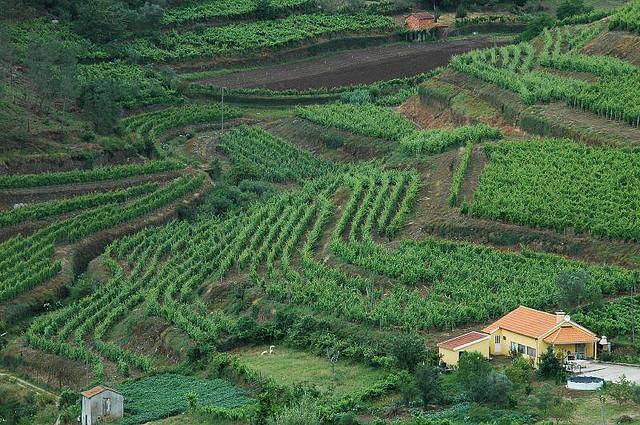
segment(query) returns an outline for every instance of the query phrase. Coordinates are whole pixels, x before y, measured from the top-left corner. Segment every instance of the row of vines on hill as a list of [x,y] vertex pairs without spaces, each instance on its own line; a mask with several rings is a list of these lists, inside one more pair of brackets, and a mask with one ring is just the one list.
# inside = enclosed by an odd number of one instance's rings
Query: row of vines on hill
[[[44,283],[59,273],[63,264],[54,257],[55,247],[59,244],[76,242],[92,234],[143,216],[160,208],[191,192],[203,184],[203,176],[195,177],[185,176],[177,179],[164,187],[153,190],[154,186],[144,186],[120,193],[110,199],[98,196],[97,207],[81,211],[77,215],[54,222],[26,237],[19,235],[0,244],[0,301],[9,300],[32,288]],[[80,205],[75,205],[79,210],[87,203],[97,202],[92,198],[82,198]],[[71,201],[61,201],[63,211]],[[60,208],[60,204],[48,204],[49,208]],[[142,196],[133,197],[135,193]],[[131,201],[126,203],[132,197]]]
[[296,14],[280,19],[235,24],[218,27],[207,27],[202,30],[179,32],[174,30],[163,34],[154,42],[147,38],[133,40],[119,46],[120,53],[124,56],[135,54],[145,61],[162,62],[249,53],[269,49],[279,48],[323,36],[329,36],[341,33],[357,33],[377,31],[388,31],[397,27],[392,19],[384,16],[365,14],[351,15],[315,13],[302,15]]
[[[526,42],[515,46],[474,51],[466,54],[455,56],[450,65],[457,70],[519,94],[525,103],[530,104],[536,102],[563,101],[573,107],[598,114],[610,119],[623,121],[636,127],[640,125],[640,105],[636,100],[640,95],[640,68],[616,58],[584,55],[576,51],[600,31],[600,25],[576,30],[558,29],[551,34],[548,30],[543,35],[543,46],[540,52],[536,53],[534,48]],[[537,65],[555,69],[590,73],[599,77],[596,81],[590,82],[570,77],[562,76],[536,69]]]
[[[232,333],[239,325],[236,320],[220,311],[210,312],[197,295],[205,287],[224,278],[231,270],[246,272],[253,283],[264,290],[267,296],[279,302],[306,305],[318,311],[334,314],[347,320],[408,329],[450,328],[466,323],[487,320],[522,304],[542,308],[555,302],[557,291],[554,278],[563,270],[587,269],[606,295],[625,290],[637,283],[637,274],[620,268],[595,266],[528,251],[519,254],[501,252],[495,249],[433,239],[417,242],[404,242],[396,249],[390,249],[379,241],[396,236],[409,218],[421,187],[420,175],[412,171],[383,170],[372,164],[344,168],[324,162],[282,140],[268,135],[262,130],[239,128],[223,138],[222,143],[234,164],[248,162],[266,178],[276,181],[299,181],[302,188],[285,192],[223,218],[207,218],[191,223],[183,221],[157,228],[151,228],[116,241],[105,251],[105,261],[111,272],[111,279],[84,299],[36,320],[27,335],[30,344],[41,349],[92,363],[98,379],[104,376],[105,360],[113,361],[124,374],[130,366],[148,371],[154,367],[153,359],[124,350],[106,338],[108,331],[129,311],[140,305],[148,315],[162,317],[199,343],[214,344],[226,333]],[[327,248],[338,261],[353,265],[350,272],[324,261],[317,251]],[[359,267],[387,278],[387,284],[383,288],[370,278],[354,273]],[[279,174],[268,174],[274,160],[282,162]],[[324,235],[330,236],[327,246],[319,244]]]

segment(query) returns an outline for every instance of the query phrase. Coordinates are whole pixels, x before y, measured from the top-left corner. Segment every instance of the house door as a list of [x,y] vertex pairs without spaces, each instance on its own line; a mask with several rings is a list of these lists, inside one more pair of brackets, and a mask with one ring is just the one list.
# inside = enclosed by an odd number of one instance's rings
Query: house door
[[501,353],[501,336],[499,335],[495,335],[494,338],[494,352],[497,353]]
[[107,416],[107,417],[111,415],[111,402],[110,398],[105,398],[102,400],[103,404],[103,416]]
[[576,347],[576,359],[580,360],[584,360],[586,357],[586,345],[584,344],[576,344],[575,349]]

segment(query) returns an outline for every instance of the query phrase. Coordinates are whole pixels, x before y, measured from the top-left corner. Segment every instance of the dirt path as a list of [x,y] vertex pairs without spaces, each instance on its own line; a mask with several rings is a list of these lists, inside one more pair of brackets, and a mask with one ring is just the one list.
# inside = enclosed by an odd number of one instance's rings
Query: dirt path
[[4,372],[0,372],[0,379],[7,379],[11,381],[17,385],[32,391],[39,395],[44,395],[52,397],[58,399],[59,397],[55,394],[47,390],[11,374]]
[[232,88],[253,88],[258,87],[274,89],[302,89],[340,86],[371,83],[377,81],[410,76],[429,71],[447,64],[451,56],[475,49],[493,46],[494,42],[487,37],[480,38],[428,43],[396,44],[344,52],[331,56],[316,58],[295,63],[287,63],[205,79],[201,82]]

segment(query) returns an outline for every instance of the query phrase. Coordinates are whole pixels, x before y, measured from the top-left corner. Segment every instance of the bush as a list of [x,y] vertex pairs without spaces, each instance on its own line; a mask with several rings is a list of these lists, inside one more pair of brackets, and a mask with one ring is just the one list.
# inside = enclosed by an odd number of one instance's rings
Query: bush
[[427,355],[427,351],[425,347],[424,342],[418,335],[401,334],[393,338],[391,346],[391,353],[396,360],[398,367],[409,371],[414,371],[417,364],[423,361]]
[[505,369],[505,374],[514,385],[514,388],[518,391],[523,390],[527,393],[529,393],[531,389],[531,381],[534,369],[530,361],[520,355],[514,357],[510,366]]
[[336,149],[343,146],[344,144],[344,137],[338,134],[334,133],[328,133],[324,135],[323,136],[323,141],[326,147],[330,149]]
[[424,407],[425,407],[430,403],[432,403],[441,398],[441,386],[440,382],[439,371],[436,366],[426,364],[424,365],[421,364],[416,367],[415,374],[415,379],[417,388]]
[[340,95],[342,102],[351,104],[360,105],[367,104],[372,102],[372,95],[368,90],[364,89],[357,90],[345,92]]
[[563,0],[559,5],[556,12],[556,17],[561,20],[573,16],[583,14],[590,12],[592,8],[585,6],[585,5],[583,0]]
[[562,379],[565,373],[560,360],[558,356],[554,353],[553,348],[549,345],[546,352],[541,355],[539,360],[538,375],[543,378],[554,378],[558,380]]
[[555,21],[552,17],[543,14],[531,20],[527,25],[526,29],[520,35],[518,41],[530,41],[541,33],[545,28],[549,28],[555,26]]
[[403,371],[399,374],[398,389],[401,395],[403,404],[409,406],[420,396],[419,391],[417,387],[417,383],[416,379],[406,371]]
[[267,422],[268,425],[320,425],[321,421],[321,417],[318,408],[309,396],[305,396],[298,404],[289,407],[280,413],[271,418]]

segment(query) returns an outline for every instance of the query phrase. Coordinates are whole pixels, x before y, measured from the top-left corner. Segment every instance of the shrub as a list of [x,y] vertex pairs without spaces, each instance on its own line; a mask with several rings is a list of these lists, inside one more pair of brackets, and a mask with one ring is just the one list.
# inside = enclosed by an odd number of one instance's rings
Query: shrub
[[368,90],[362,89],[351,91],[342,93],[340,97],[343,102],[352,104],[359,105],[367,104],[372,102],[372,98],[371,94]]
[[546,352],[541,355],[539,360],[538,375],[544,378],[553,378],[560,379],[564,375],[564,371],[562,367],[561,361],[558,356],[554,353],[553,348],[549,345]]
[[425,359],[427,352],[423,341],[418,335],[401,334],[392,339],[391,349],[391,353],[395,358],[399,368],[411,371],[415,369],[416,365]]
[[564,19],[573,16],[583,14],[590,12],[592,8],[585,6],[584,1],[582,0],[563,0],[559,5],[556,12],[557,19]]
[[523,390],[527,393],[529,393],[531,388],[531,380],[534,369],[530,361],[520,355],[514,357],[510,366],[505,369],[505,374],[514,385],[515,390]]
[[344,144],[344,137],[338,134],[334,133],[328,133],[324,135],[323,136],[323,141],[326,147],[330,149],[336,149],[343,146]]
[[425,407],[430,403],[432,403],[441,398],[441,389],[439,371],[436,366],[426,364],[424,365],[421,364],[416,367],[415,374],[415,379],[418,392],[423,404]]
[[461,18],[465,18],[468,14],[467,10],[463,4],[461,3],[460,3],[457,8],[455,17],[461,19]]

